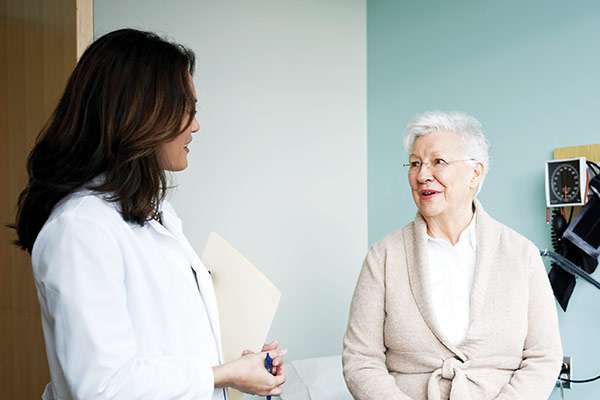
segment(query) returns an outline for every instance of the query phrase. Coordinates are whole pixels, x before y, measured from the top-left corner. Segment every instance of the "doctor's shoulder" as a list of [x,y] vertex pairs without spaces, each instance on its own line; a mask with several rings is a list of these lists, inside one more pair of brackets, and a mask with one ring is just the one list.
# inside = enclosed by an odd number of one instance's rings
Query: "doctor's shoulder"
[[121,216],[118,203],[108,201],[107,196],[88,190],[81,190],[70,194],[56,204],[35,240],[32,251],[32,259],[35,260],[40,251],[50,242],[55,242],[59,240],[66,240],[77,237],[89,237],[96,233],[108,237],[113,236],[114,230],[126,223]]

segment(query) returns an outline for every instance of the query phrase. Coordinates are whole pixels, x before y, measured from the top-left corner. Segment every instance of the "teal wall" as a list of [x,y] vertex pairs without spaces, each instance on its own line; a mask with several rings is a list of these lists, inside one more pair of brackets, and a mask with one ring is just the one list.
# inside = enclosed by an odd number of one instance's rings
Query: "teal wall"
[[[412,219],[415,211],[401,164],[406,158],[402,146],[403,129],[411,117],[424,110],[460,110],[474,115],[483,123],[492,146],[490,171],[480,197],[488,213],[525,235],[540,247],[549,247],[549,228],[545,225],[544,176],[544,161],[551,158],[552,150],[557,147],[600,142],[600,2],[596,1],[425,1],[369,0],[367,4],[368,90],[368,185],[369,241],[373,242]],[[583,282],[579,282],[567,313],[559,312],[565,354],[572,355],[576,379],[600,374],[600,292]],[[578,386],[565,393],[567,399],[588,400],[600,398],[600,381]],[[594,277],[600,280],[600,267]],[[560,399],[556,390],[553,399]]]

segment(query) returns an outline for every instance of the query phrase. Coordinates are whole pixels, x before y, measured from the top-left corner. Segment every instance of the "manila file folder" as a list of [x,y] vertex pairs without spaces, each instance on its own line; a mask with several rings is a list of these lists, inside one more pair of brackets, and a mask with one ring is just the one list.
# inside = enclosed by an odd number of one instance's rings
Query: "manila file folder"
[[[222,344],[225,362],[239,358],[243,350],[260,351],[265,341],[281,297],[281,292],[271,283],[269,279],[224,239],[215,233],[211,231],[202,258],[203,262],[210,269],[217,299],[220,322]],[[231,399],[240,398],[239,392],[229,390]]]

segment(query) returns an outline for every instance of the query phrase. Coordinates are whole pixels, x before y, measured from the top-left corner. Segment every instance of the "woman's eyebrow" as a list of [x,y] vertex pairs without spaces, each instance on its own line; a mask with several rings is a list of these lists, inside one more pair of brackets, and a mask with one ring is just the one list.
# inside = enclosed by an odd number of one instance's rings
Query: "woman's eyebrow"
[[[446,156],[446,153],[438,151],[437,151],[430,153],[430,156],[434,157],[441,156]],[[421,158],[421,157],[413,153],[412,152],[409,156],[410,159],[410,157]]]

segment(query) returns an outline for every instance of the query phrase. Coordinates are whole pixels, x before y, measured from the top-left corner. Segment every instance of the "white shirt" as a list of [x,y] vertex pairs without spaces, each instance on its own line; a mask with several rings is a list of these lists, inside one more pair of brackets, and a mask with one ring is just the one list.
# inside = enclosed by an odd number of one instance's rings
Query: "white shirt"
[[434,315],[443,334],[453,345],[458,345],[465,339],[470,321],[470,299],[475,267],[476,249],[475,218],[474,216],[468,227],[460,234],[458,242],[453,246],[450,242],[427,235],[427,248],[430,272],[429,291],[433,307]]
[[[224,400],[224,390],[215,390],[212,366],[222,363],[218,310],[210,275],[183,234],[181,222],[170,205],[165,201],[161,207],[164,226],[153,220],[142,226],[124,221],[118,210],[118,204],[106,201],[99,195],[85,190],[73,194],[57,205],[36,239],[32,253],[33,271],[41,310],[42,322],[51,378],[43,396],[46,400],[103,399],[125,400],[146,399],[167,399]],[[198,283],[197,287],[191,268],[196,272]]]

